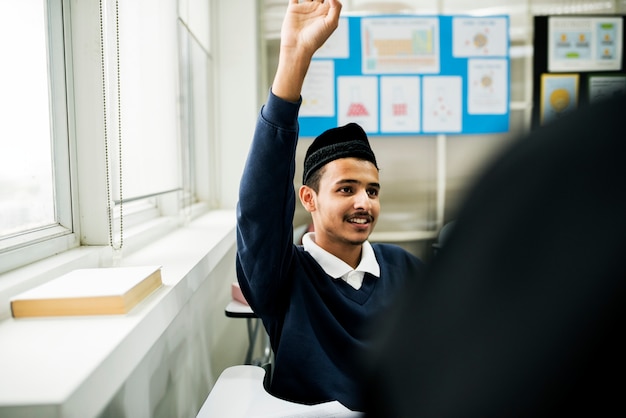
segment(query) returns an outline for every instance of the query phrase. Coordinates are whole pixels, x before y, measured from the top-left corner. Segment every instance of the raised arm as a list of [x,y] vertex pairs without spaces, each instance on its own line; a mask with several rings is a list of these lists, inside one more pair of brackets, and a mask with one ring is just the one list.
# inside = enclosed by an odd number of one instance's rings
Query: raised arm
[[237,220],[237,276],[244,295],[257,314],[275,313],[283,309],[289,296],[290,263],[294,250],[292,225],[296,202],[293,182],[295,171],[295,158],[298,135],[298,115],[302,85],[313,54],[328,38],[338,25],[341,4],[336,0],[317,0],[300,3],[296,0],[290,0],[281,33],[281,47],[278,66],[271,93],[260,113],[240,184]]
[[339,18],[342,5],[338,0],[314,0],[301,3],[297,0],[290,0],[282,26],[279,60],[277,70],[272,87],[272,92],[282,99],[294,102],[299,100],[304,79],[313,55],[325,42],[338,26]]

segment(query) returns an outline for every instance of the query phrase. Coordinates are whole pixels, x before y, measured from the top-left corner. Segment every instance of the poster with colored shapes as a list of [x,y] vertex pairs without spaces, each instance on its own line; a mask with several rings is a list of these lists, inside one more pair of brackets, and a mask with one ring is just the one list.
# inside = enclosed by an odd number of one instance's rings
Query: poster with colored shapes
[[440,133],[457,133],[462,131],[462,78],[458,76],[429,76],[424,78],[424,94],[423,123],[425,132]]
[[365,77],[343,76],[338,78],[338,125],[341,126],[353,122],[359,124],[365,131],[369,133],[378,131],[378,86],[376,77]]
[[620,70],[622,59],[623,20],[618,17],[550,17],[548,25],[548,72],[601,71]]
[[380,78],[381,104],[381,131],[386,132],[420,132],[420,81],[418,76],[385,76]]
[[469,59],[468,64],[468,113],[473,115],[484,114],[506,114],[509,109],[509,102],[507,85],[508,81],[508,61],[501,59]]
[[454,18],[453,23],[454,38],[453,43],[453,54],[455,57],[506,56],[508,50],[507,33],[508,27],[506,18],[464,18]]
[[559,118],[568,113],[576,109],[578,105],[578,92],[579,74],[543,74],[541,78],[541,100],[540,104],[541,108],[540,112],[542,125]]

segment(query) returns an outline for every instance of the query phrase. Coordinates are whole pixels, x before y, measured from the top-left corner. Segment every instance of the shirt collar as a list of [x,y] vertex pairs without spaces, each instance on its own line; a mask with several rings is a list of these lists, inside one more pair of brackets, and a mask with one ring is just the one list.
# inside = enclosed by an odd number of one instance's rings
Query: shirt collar
[[361,260],[356,269],[352,269],[352,267],[337,257],[318,246],[315,242],[315,232],[309,232],[303,236],[302,240],[304,249],[316,260],[327,274],[334,278],[340,278],[348,273],[352,271],[356,271],[364,273],[369,273],[376,277],[380,277],[380,267],[377,261],[371,244],[367,241],[363,242],[362,249]]

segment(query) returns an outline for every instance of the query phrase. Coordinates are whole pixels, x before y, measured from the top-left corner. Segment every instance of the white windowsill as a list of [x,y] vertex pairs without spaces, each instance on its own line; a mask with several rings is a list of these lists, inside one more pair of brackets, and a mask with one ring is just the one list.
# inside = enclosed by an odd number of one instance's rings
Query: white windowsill
[[[235,211],[213,211],[131,253],[122,259],[121,265],[162,265],[163,286],[126,315],[105,316],[14,319],[6,316],[8,302],[7,289],[17,277],[1,277],[4,290],[0,288],[0,300],[3,317],[0,321],[0,415],[33,413],[37,416],[93,416],[100,412],[152,346],[183,308],[194,292],[229,250],[235,246]],[[23,269],[20,274],[30,274],[32,284],[60,275],[67,269],[98,265],[105,249],[87,247],[75,250],[38,264],[39,272],[33,271],[34,267]]]

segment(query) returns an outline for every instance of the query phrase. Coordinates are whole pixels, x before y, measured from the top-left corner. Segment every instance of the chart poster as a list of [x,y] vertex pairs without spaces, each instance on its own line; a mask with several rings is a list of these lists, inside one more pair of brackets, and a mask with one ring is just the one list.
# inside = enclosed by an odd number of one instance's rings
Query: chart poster
[[541,124],[545,124],[561,117],[577,108],[578,104],[579,78],[579,74],[543,74],[541,80],[541,100],[540,104],[541,108]]
[[472,17],[468,16],[369,15],[364,16],[350,15],[341,18],[337,29],[324,45],[316,52],[304,82],[299,120],[301,137],[315,137],[327,129],[353,122],[359,123],[370,136],[501,133],[509,130],[510,73],[509,44],[509,22],[507,16]]
[[619,17],[550,17],[548,28],[548,72],[601,71],[620,70],[622,62],[623,19]]
[[423,17],[381,17],[377,18],[362,18],[360,22],[361,32],[362,74],[406,74],[419,73],[436,74],[440,72],[439,33],[439,19]]

